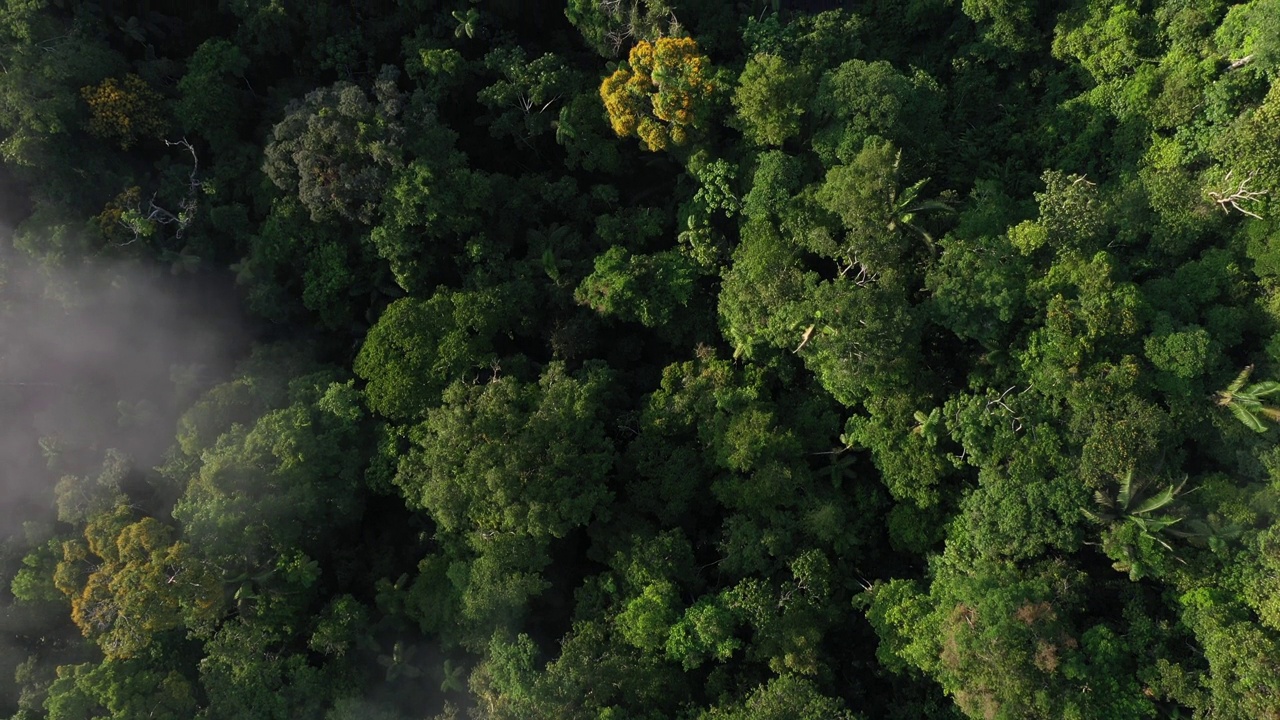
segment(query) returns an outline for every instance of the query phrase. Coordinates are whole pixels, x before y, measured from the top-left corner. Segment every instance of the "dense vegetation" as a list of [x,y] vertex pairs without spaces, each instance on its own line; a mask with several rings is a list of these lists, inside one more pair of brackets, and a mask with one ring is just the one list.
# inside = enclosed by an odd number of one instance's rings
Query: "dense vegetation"
[[774,720],[850,718],[1280,718],[1280,128],[1280,1],[1166,0],[873,0],[849,3],[748,0],[6,0],[0,10],[0,122],[11,239],[0,253],[0,403],[6,416],[0,662],[0,715],[20,718],[420,720],[425,718]]

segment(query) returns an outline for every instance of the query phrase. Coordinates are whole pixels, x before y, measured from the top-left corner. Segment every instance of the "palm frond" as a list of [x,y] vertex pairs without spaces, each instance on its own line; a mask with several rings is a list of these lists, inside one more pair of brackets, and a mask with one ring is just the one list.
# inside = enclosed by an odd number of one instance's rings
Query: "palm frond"
[[899,209],[905,212],[910,212],[909,208],[918,196],[920,191],[929,180],[927,177],[900,192],[896,199],[896,204]]
[[915,213],[925,211],[939,211],[948,212],[953,209],[951,205],[943,201],[937,200],[927,200],[908,206],[904,212]]
[[1240,404],[1234,403],[1227,405],[1231,411],[1240,422],[1257,432],[1262,433],[1266,432],[1266,428],[1259,418],[1248,409]]
[[1175,494],[1175,488],[1170,486],[1155,495],[1143,501],[1134,509],[1129,512],[1136,515],[1148,513],[1162,508],[1172,502]]
[[1127,509],[1132,499],[1132,491],[1133,471],[1131,468],[1120,482],[1120,488],[1116,498],[1116,505],[1121,508]]
[[1145,533],[1154,535],[1180,522],[1182,518],[1152,518],[1132,517],[1131,520],[1141,528]]
[[1183,525],[1183,529],[1173,530],[1169,532],[1171,536],[1192,541],[1193,543],[1213,535],[1214,531],[1210,525],[1203,520],[1198,518],[1193,518],[1186,521]]
[[1243,387],[1254,367],[1252,364],[1245,368],[1229,386],[1223,392],[1229,395],[1233,395]]
[[1256,398],[1264,397],[1280,391],[1280,382],[1272,381],[1262,381],[1264,382],[1254,383],[1238,394],[1247,395]]
[[1101,506],[1110,508],[1114,505],[1109,495],[1106,494],[1101,491],[1095,491],[1094,498],[1096,503]]

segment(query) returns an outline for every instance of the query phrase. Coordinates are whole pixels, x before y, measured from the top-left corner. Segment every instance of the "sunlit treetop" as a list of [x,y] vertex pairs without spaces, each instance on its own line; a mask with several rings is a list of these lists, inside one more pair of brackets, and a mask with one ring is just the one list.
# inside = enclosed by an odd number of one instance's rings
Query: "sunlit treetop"
[[704,127],[710,98],[715,87],[713,71],[709,59],[699,53],[697,42],[690,38],[661,38],[654,42],[640,41],[630,52],[628,66],[621,67],[601,83],[600,93],[615,133],[620,137],[637,136],[647,149],[654,152],[688,143],[691,133]]

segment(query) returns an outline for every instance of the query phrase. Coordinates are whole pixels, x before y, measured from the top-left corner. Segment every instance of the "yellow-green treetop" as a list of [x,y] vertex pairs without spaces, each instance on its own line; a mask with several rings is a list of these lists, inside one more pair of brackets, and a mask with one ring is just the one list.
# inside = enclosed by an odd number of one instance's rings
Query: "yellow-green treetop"
[[649,151],[661,151],[672,145],[683,145],[688,141],[691,132],[701,128],[708,101],[714,88],[709,59],[700,53],[696,41],[690,38],[668,38],[659,38],[656,42],[642,41],[631,49],[628,64],[618,69],[601,83],[600,95],[608,113],[613,130],[620,137],[637,136]]

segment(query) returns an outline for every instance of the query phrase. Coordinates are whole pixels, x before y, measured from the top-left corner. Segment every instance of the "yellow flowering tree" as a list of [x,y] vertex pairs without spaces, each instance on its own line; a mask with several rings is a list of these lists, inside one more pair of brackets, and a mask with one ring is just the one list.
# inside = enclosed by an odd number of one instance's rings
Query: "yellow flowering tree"
[[86,637],[95,641],[108,658],[131,658],[149,645],[156,634],[177,629],[207,626],[222,615],[223,586],[215,569],[195,557],[189,544],[174,540],[174,530],[151,517],[133,521],[130,509],[122,505],[93,517],[84,528],[85,541],[71,540],[63,542],[63,558],[55,570],[54,585],[71,600],[72,619]]
[[88,105],[91,115],[87,125],[88,132],[96,137],[117,141],[122,149],[127,150],[139,137],[156,136],[164,132],[165,124],[161,110],[162,97],[137,75],[129,74],[121,80],[109,77],[96,86],[87,86],[81,89],[81,94]]
[[630,50],[629,62],[603,81],[599,91],[615,132],[619,137],[636,136],[651,151],[661,151],[672,145],[678,146],[687,143],[691,133],[702,127],[714,86],[709,59],[699,53],[696,41],[690,38],[660,38],[656,42],[642,41]]

